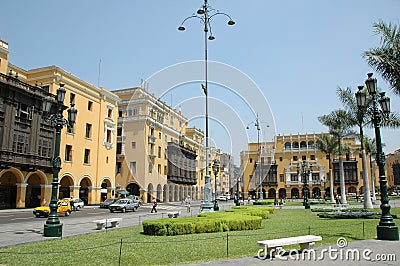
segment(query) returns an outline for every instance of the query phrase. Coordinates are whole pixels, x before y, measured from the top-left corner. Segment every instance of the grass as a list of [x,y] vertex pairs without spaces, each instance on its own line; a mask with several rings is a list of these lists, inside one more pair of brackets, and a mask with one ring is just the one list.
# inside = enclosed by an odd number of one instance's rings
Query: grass
[[[349,241],[375,238],[378,220],[370,219],[339,220],[318,218],[316,213],[303,209],[290,210],[283,209],[275,211],[271,218],[263,221],[262,228],[258,230],[172,236],[148,236],[143,234],[142,226],[136,226],[61,239],[50,240],[9,248],[0,249],[0,264],[14,265],[120,265],[171,265],[201,262],[249,256],[256,256],[260,248],[256,241],[268,239],[309,234],[321,235],[323,239],[317,246],[336,245],[337,238],[344,237]],[[400,215],[400,209],[391,209],[391,213]],[[397,225],[400,219],[395,219]]]

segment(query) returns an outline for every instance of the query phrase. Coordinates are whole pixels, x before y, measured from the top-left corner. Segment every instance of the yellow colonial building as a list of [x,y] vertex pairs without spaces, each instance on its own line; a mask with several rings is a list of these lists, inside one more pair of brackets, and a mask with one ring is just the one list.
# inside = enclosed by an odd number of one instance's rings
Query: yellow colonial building
[[149,202],[154,198],[163,202],[180,201],[189,195],[192,199],[199,199],[203,197],[204,176],[204,134],[200,129],[187,127],[188,120],[184,117],[180,111],[175,110],[143,88],[137,87],[113,91],[120,99],[118,106],[117,153],[116,185],[118,189],[127,190],[130,194],[140,196],[144,202]]
[[[304,161],[313,166],[307,180],[311,198],[328,197],[330,192],[330,186],[333,185],[333,190],[335,195],[340,193],[339,170],[338,157],[332,156],[332,170],[334,177],[333,184],[330,184],[329,160],[326,154],[317,149],[316,143],[323,134],[298,134],[296,135],[281,135],[275,136],[275,140],[270,142],[256,143],[249,143],[247,151],[242,151],[240,156],[241,160],[241,170],[243,173],[243,180],[242,193],[244,197],[252,197],[258,199],[260,196],[260,184],[262,181],[262,188],[263,198],[303,198],[302,189],[304,185],[304,181],[298,167]],[[355,138],[346,138],[343,142],[346,148],[343,157],[346,193],[351,193],[351,195],[361,195],[363,190],[362,167],[361,159],[357,150],[359,146],[356,142]]]
[[93,85],[85,81],[57,66],[50,66],[27,70],[8,63],[8,44],[2,40],[0,47],[1,103],[1,129],[2,137],[1,144],[0,187],[0,206],[13,208],[35,207],[50,201],[52,176],[51,164],[55,143],[53,126],[43,115],[41,106],[44,97],[50,94],[54,95],[62,83],[66,91],[64,104],[67,109],[72,103],[78,111],[76,123],[69,128],[64,126],[61,133],[61,144],[60,148],[61,170],[59,174],[59,197],[79,197],[87,204],[97,204],[105,197],[111,197],[114,193],[115,188],[116,142],[116,134],[118,117],[117,96],[108,90]]

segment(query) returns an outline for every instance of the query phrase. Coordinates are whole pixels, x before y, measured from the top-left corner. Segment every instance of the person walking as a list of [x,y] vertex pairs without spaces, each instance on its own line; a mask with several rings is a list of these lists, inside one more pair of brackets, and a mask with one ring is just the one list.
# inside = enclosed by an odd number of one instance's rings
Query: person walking
[[152,203],[152,208],[151,213],[153,213],[153,210],[156,214],[157,212],[156,208],[157,206],[157,202],[156,198],[153,198]]
[[190,197],[186,198],[185,202],[186,201],[187,212],[190,212],[190,207],[191,201],[190,203],[190,198],[188,198]]

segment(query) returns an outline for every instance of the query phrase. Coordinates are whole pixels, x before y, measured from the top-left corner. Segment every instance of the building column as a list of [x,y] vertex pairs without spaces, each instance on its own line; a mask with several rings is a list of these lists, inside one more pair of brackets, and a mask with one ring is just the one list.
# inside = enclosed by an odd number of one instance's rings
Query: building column
[[29,185],[26,183],[18,183],[16,184],[17,188],[16,203],[16,208],[25,208],[26,191],[26,187]]
[[89,186],[88,189],[88,204],[90,205],[94,204],[98,204],[100,201],[101,191],[101,187]]
[[42,206],[46,204],[46,203],[50,203],[51,199],[52,189],[52,185],[48,184],[50,185],[41,185],[42,195],[41,200],[41,204]]
[[68,187],[70,188],[70,197],[73,198],[79,198],[79,194],[80,188],[82,186],[72,186]]

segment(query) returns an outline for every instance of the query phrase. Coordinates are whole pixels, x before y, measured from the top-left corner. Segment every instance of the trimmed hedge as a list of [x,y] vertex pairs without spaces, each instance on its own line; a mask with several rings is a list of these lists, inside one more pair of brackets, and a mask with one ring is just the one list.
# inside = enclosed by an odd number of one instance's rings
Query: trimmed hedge
[[265,208],[260,208],[249,206],[239,206],[223,212],[214,212],[202,213],[195,217],[175,218],[163,218],[155,220],[147,220],[142,222],[144,234],[148,235],[163,236],[168,236],[188,234],[199,233],[208,233],[229,231],[250,230],[261,229],[261,220],[269,218],[269,213],[273,213],[273,209]]
[[253,204],[254,205],[272,205],[274,204],[274,200],[256,200],[258,201],[254,201]]

